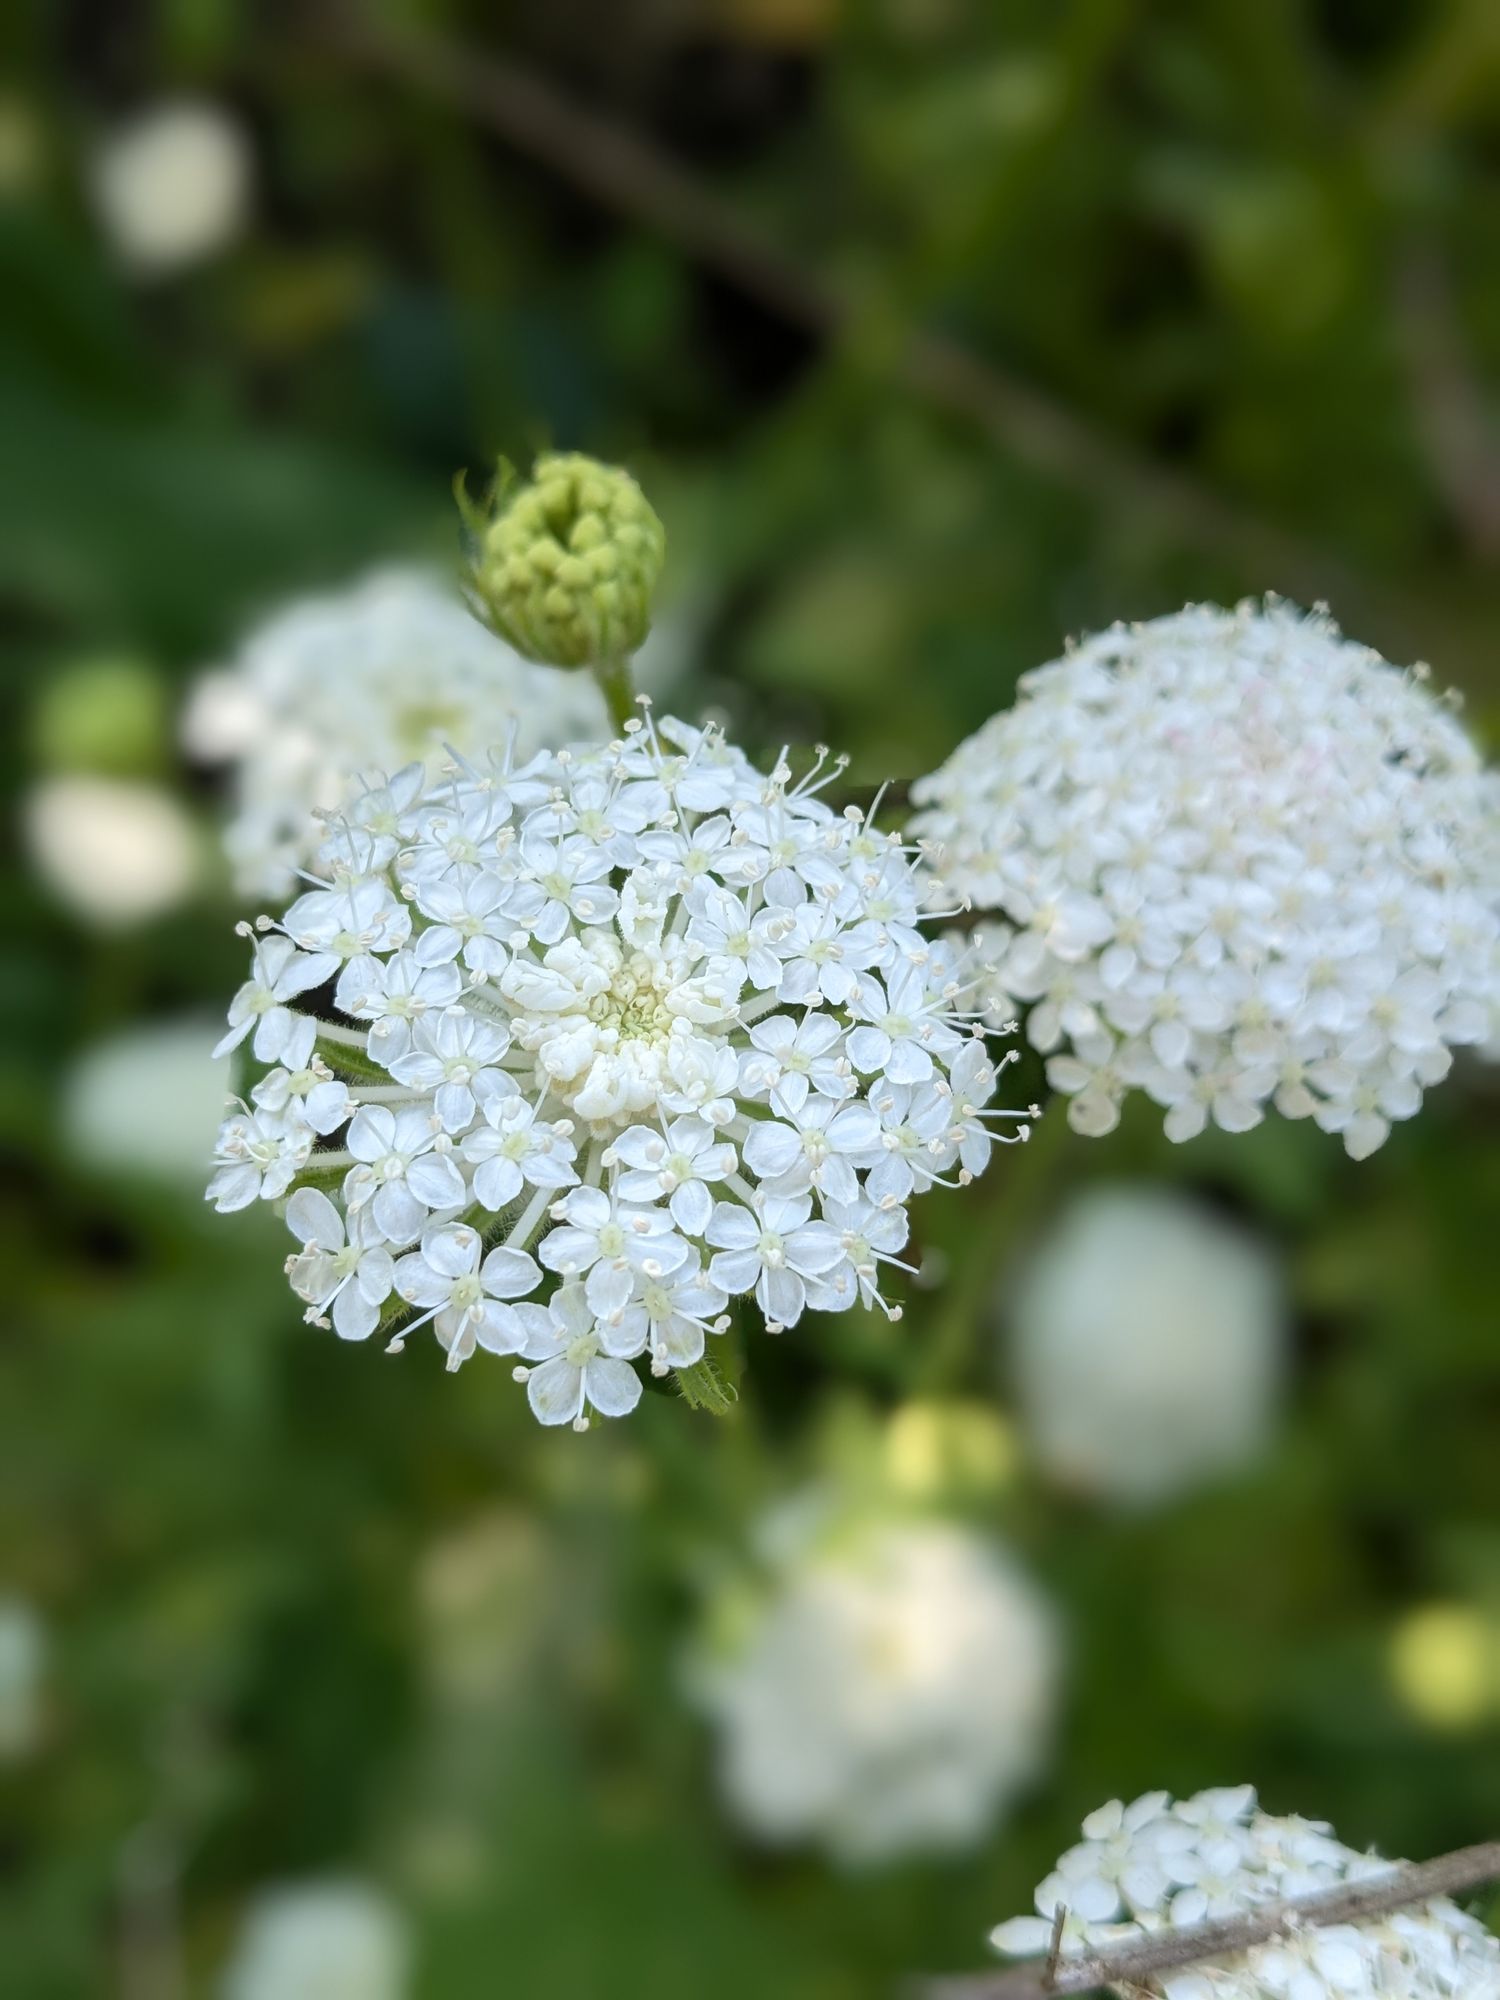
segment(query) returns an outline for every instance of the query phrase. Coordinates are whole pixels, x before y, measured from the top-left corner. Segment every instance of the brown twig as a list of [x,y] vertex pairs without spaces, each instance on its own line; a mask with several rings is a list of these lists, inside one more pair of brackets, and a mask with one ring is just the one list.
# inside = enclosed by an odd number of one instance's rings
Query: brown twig
[[[643,138],[578,103],[522,65],[428,34],[391,29],[352,9],[323,22],[318,36],[334,53],[461,108],[602,206],[649,226],[779,316],[832,343],[847,340],[860,318],[858,307],[822,274],[788,255],[689,170]],[[1355,573],[1338,558],[1110,438],[1053,397],[940,333],[917,328],[893,340],[887,366],[911,390],[973,424],[1010,453],[1044,473],[1118,507],[1135,519],[1151,515],[1182,542],[1226,555],[1258,584],[1310,602],[1329,599],[1348,617],[1367,609],[1395,640],[1420,653],[1431,648],[1431,623],[1406,598]]]
[[1162,1972],[1233,1955],[1304,1928],[1359,1921],[1440,1895],[1454,1895],[1500,1878],[1500,1839],[1468,1847],[1420,1864],[1396,1863],[1380,1876],[1345,1884],[1314,1897],[1276,1904],[1243,1916],[1159,1933],[1108,1952],[1054,1961],[1052,1957],[1003,1971],[931,1979],[918,1988],[922,2000],[1054,2000],[1054,1996],[1086,1994],[1102,1987],[1138,1985]]

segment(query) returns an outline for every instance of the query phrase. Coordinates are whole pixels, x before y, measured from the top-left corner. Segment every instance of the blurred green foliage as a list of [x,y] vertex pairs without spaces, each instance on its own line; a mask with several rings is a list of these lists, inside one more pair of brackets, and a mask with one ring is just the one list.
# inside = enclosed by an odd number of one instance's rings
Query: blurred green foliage
[[[20,874],[4,884],[9,1027],[0,1044],[0,1122],[13,1170],[4,1226],[9,1309],[0,1343],[0,1561],[53,1635],[44,1740],[0,1802],[0,1984],[25,2000],[167,1995],[174,1950],[205,1993],[245,1898],[270,1879],[361,1866],[390,1882],[419,1921],[422,2000],[510,1994],[856,2000],[915,1970],[977,1962],[987,1926],[1021,1906],[1080,1814],[1110,1793],[1255,1779],[1274,1807],[1329,1815],[1345,1837],[1419,1855],[1496,1832],[1500,1706],[1445,1732],[1404,1707],[1390,1677],[1391,1633],[1413,1606],[1455,1599],[1500,1618],[1495,1083],[1471,1068],[1363,1167],[1300,1126],[1168,1149],[1146,1115],[1100,1146],[1053,1125],[982,1184],[921,1211],[947,1284],[912,1295],[904,1322],[813,1322],[763,1351],[735,1418],[717,1426],[662,1397],[584,1439],[538,1432],[500,1366],[445,1376],[435,1347],[389,1361],[304,1327],[283,1287],[280,1225],[80,1167],[59,1137],[60,1080],[79,1049],[127,1020],[222,1007],[242,960],[222,887],[143,932],[85,935]],[[449,549],[452,472],[551,442],[628,460],[668,524],[674,595],[698,642],[686,700],[721,706],[757,747],[823,737],[852,750],[859,781],[927,769],[1078,628],[1269,587],[1327,594],[1352,633],[1459,683],[1481,723],[1497,708],[1495,377],[1500,360],[1500,16],[1487,0],[1012,0],[424,6],[423,23],[545,74],[684,162],[703,185],[858,303],[837,338],[819,338],[646,216],[608,214],[458,105],[341,47],[316,11],[141,2],[11,9],[0,135],[0,585],[12,719],[0,751],[17,792],[44,766],[79,671],[106,674],[130,713],[94,767],[167,768],[204,816],[213,810],[158,717],[261,609],[393,554]],[[1049,1496],[1024,1465],[947,1497],[1012,1539],[1064,1609],[1071,1667],[1057,1762],[1031,1803],[979,1855],[860,1879],[742,1848],[713,1805],[705,1738],[680,1701],[677,1659],[700,1594],[759,1506],[816,1470],[875,1477],[886,1414],[914,1396],[985,1402],[1003,1394],[995,1330],[1007,1269],[1079,1182],[1135,1174],[1186,1180],[1284,1246],[1300,1316],[1293,1407],[1272,1456],[1227,1490],[1133,1521]],[[251,226],[213,262],[145,285],[113,266],[89,199],[93,146],[123,111],[178,90],[210,95],[245,122],[256,156]],[[916,394],[893,361],[912,327],[935,326],[1060,404],[1089,446],[1046,456]],[[1185,504],[1163,505],[1157,470],[1185,481]]]

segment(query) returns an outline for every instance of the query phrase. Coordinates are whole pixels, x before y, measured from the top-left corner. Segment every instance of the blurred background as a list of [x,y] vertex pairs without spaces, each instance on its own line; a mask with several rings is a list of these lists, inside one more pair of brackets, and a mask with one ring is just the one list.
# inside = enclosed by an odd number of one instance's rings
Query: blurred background
[[[1267,588],[1329,604],[1351,634],[1458,687],[1482,736],[1499,717],[1500,16],[1488,0],[630,0],[405,7],[22,3],[0,22],[0,602],[10,718],[1,745],[25,847],[5,882],[6,1311],[0,1355],[0,1981],[24,2000],[324,2000],[590,1995],[851,2000],[981,1958],[1088,1810],[1113,1794],[1254,1780],[1270,1808],[1331,1817],[1346,1840],[1419,1856],[1495,1834],[1500,1817],[1500,1351],[1494,1315],[1497,1073],[1469,1064],[1362,1166],[1308,1124],[1168,1146],[1148,1105],[1105,1143],[1072,1136],[1059,1113],[972,1189],[929,1197],[904,1319],[812,1320],[760,1350],[737,1414],[720,1424],[662,1396],[584,1438],[539,1431],[500,1364],[446,1376],[435,1344],[395,1361],[303,1325],[280,1271],[291,1240],[269,1210],[217,1219],[201,1197],[225,1074],[206,1055],[243,965],[222,772],[182,735],[187,692],[281,607],[392,562],[454,560],[453,474],[554,444],[628,461],[668,524],[670,571],[653,668],[681,712],[721,711],[754,751],[824,738],[853,752],[855,782],[927,771],[1073,632]],[[755,1732],[780,1749],[838,1748],[819,1799],[805,1800]]]

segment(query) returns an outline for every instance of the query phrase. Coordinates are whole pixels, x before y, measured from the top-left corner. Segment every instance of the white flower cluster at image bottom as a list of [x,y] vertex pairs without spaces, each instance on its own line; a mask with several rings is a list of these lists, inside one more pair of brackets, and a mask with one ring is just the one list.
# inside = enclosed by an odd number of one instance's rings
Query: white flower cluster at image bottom
[[[1067,1851],[1036,1892],[1037,1916],[1010,1920],[990,1934],[995,1949],[1009,1956],[1041,1955],[1051,1948],[1058,1910],[1062,1910],[1061,1955],[1103,1954],[1165,1930],[1244,1915],[1271,1904],[1314,1897],[1344,1884],[1377,1878],[1399,1865],[1346,1847],[1326,1825],[1295,1816],[1275,1817],[1260,1810],[1252,1786],[1206,1790],[1182,1802],[1156,1791],[1125,1805],[1113,1800],[1083,1821],[1083,1841]],[[1305,1926],[1227,1959],[1154,1974],[1145,1984],[1114,1989],[1172,2000],[1500,2000],[1500,1941],[1445,1897],[1353,1923]]]
[[1268,1109],[1339,1134],[1353,1158],[1368,1156],[1449,1071],[1455,1046],[1484,1045],[1500,1025],[1500,830],[1496,778],[1447,706],[1421,682],[1340,635],[1331,621],[1273,601],[1229,611],[1207,606],[1097,635],[1023,679],[1016,706],[994,717],[914,789],[912,832],[926,842],[942,902],[958,897],[983,918],[979,941],[994,970],[990,1001],[998,1016],[1028,1008],[1026,1029],[1080,1134],[1110,1133],[1128,1093],[1142,1091],[1164,1110],[1167,1136],[1184,1142],[1212,1123],[1233,1133],[1257,1126]]
[[700,1664],[694,1693],[717,1727],[720,1779],[728,1807],[747,1833],[770,1844],[813,1842],[847,1863],[869,1863],[923,1851],[959,1850],[980,1842],[1045,1759],[1057,1685],[1057,1645],[1048,1605],[1000,1545],[946,1521],[867,1518],[831,1528],[814,1498],[777,1510],[763,1535],[774,1576],[748,1618]]
[[[533,1412],[546,1424],[624,1414],[639,1399],[638,1356],[658,1375],[695,1366],[734,1296],[753,1297],[772,1332],[795,1325],[804,1310],[886,1304],[881,1264],[899,1264],[913,1195],[981,1172],[994,1140],[988,1122],[1030,1115],[986,1110],[998,1077],[967,1003],[967,976],[953,946],[918,929],[919,884],[906,849],[854,808],[837,815],[816,796],[841,765],[794,785],[784,764],[766,776],[717,734],[672,722],[633,724],[623,741],[514,762],[509,752],[430,780],[418,765],[364,791],[329,825],[309,891],[262,931],[220,1049],[246,1042],[268,1069],[222,1128],[210,1197],[223,1212],[287,1196],[286,1219],[302,1247],[287,1269],[311,1316],[355,1340],[410,1309],[393,1342],[429,1321],[455,1368],[478,1348],[521,1357]],[[339,1022],[317,1019],[294,1003],[330,983]]]

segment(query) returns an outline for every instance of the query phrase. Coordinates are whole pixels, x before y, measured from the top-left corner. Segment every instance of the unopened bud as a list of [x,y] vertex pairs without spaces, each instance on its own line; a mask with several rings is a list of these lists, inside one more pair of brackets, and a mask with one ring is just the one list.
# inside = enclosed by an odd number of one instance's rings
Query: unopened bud
[[583,667],[629,656],[640,646],[649,631],[652,601],[664,561],[666,533],[637,483],[625,471],[577,454],[547,454],[537,459],[530,482],[499,486],[487,515],[461,501],[471,539],[471,581],[488,619],[500,636],[528,659],[560,667]]

